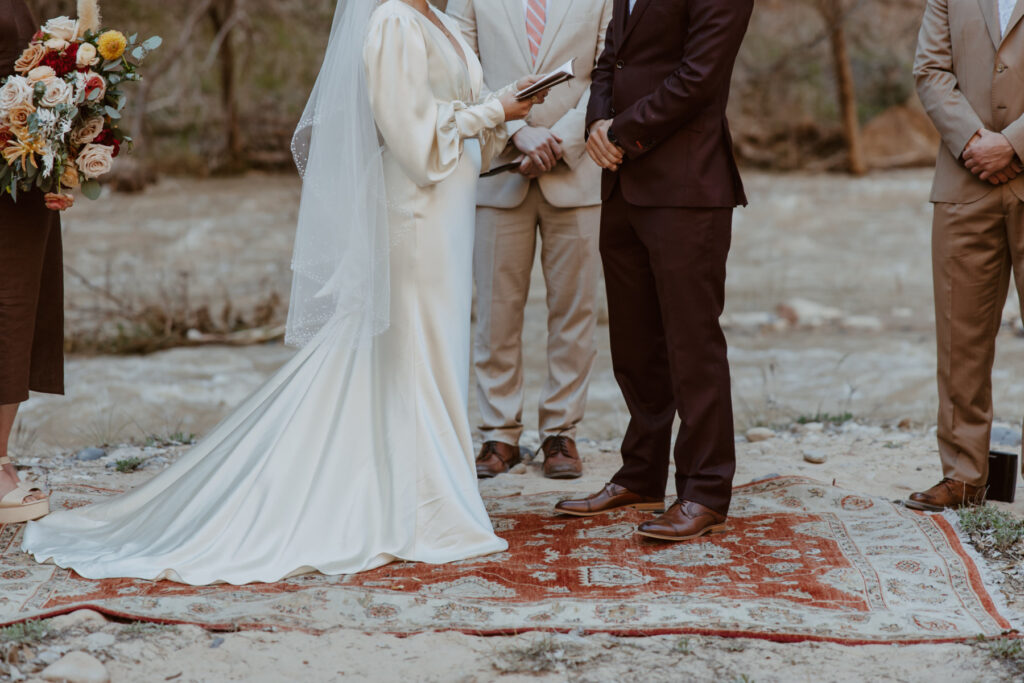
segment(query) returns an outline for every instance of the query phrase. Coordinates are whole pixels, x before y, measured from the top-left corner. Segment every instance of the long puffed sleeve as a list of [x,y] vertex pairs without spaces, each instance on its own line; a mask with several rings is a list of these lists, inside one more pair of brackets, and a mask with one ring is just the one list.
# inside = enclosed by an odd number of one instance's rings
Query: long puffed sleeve
[[426,39],[414,17],[383,8],[373,20],[364,45],[364,60],[373,113],[379,130],[388,148],[411,179],[421,187],[441,182],[456,169],[462,150],[462,141],[467,138],[481,138],[481,147],[493,147],[502,136],[504,111],[500,102],[493,96],[479,104],[437,100],[431,88]]

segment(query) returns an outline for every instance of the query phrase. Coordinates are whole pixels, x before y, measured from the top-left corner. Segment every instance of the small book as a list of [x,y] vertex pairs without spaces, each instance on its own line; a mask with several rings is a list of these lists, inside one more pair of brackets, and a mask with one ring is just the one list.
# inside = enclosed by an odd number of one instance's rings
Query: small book
[[543,76],[534,84],[517,92],[514,97],[521,102],[555,86],[559,85],[575,78],[574,67],[575,57],[561,67]]
[[495,167],[480,175],[481,178],[493,177],[508,172],[514,172],[518,170],[522,163],[522,159],[517,161],[505,164]]

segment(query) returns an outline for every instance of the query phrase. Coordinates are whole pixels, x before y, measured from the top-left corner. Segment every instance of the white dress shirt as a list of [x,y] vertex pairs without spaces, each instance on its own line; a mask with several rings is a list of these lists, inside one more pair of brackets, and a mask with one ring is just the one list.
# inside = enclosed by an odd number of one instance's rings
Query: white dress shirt
[[[1010,20],[1016,8],[1018,0],[999,0],[999,15],[1002,32],[1002,36],[1005,37],[1008,28]],[[632,2],[636,0],[631,0]]]

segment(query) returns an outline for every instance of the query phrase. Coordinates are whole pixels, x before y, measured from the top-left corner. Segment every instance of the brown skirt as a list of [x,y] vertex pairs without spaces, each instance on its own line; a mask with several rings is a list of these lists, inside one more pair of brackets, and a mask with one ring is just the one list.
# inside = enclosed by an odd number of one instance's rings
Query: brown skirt
[[0,405],[21,403],[29,398],[29,391],[57,394],[64,394],[63,321],[63,265],[60,214],[46,209],[41,192],[19,196],[17,204],[7,195],[0,196]]

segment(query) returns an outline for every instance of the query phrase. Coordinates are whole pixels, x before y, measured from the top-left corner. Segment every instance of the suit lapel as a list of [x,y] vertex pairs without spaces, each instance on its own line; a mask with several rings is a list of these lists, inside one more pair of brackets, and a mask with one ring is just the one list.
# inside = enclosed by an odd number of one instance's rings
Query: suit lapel
[[627,40],[630,34],[639,22],[643,14],[652,2],[652,0],[637,0],[632,12],[630,14],[628,4],[629,0],[626,0],[626,6],[625,11],[628,15],[624,31],[621,37],[621,41],[616,45],[620,45]]
[[1005,35],[1003,37],[1001,42],[1005,42],[1005,41],[1020,23],[1023,18],[1024,20],[1024,3],[1019,0],[1014,11],[1011,16]]
[[614,43],[616,47],[621,45],[628,17],[628,4],[629,0],[613,0],[613,14],[612,23],[614,35]]
[[546,17],[545,27],[536,63],[538,68],[542,65],[551,49],[562,23],[568,14],[575,0],[547,0]]
[[977,0],[980,7],[986,23],[994,46],[998,49],[1002,41],[1002,33],[998,8],[998,0]]
[[515,39],[525,63],[532,68],[532,59],[529,48],[529,44],[526,30],[525,17],[522,0],[498,0],[503,6],[509,19]]

